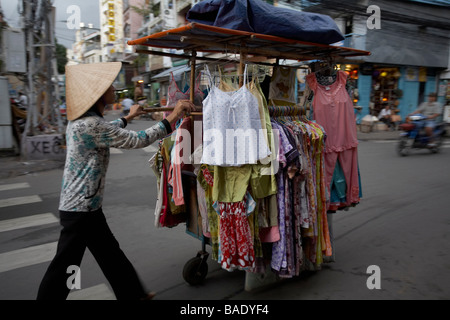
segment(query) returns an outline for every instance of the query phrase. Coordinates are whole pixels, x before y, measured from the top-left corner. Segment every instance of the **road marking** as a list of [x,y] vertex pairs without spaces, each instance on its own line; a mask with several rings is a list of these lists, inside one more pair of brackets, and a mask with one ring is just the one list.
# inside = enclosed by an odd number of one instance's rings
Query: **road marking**
[[142,149],[145,150],[143,151],[150,153],[159,151],[158,150],[158,148],[152,145],[149,146]]
[[43,213],[45,214],[40,214],[24,217],[0,221],[0,232],[10,231],[13,230],[30,227],[43,225],[58,222],[60,221],[51,213]]
[[123,151],[117,148],[110,148],[110,153],[113,154],[122,154],[123,152]]
[[33,195],[31,196],[27,196],[11,198],[4,199],[0,200],[0,208],[5,207],[17,205],[33,203],[40,202],[43,200],[37,195]]
[[13,190],[17,189],[28,188],[30,187],[29,183],[25,182],[23,183],[18,183],[10,184],[0,185],[0,191]]
[[[158,148],[152,145],[149,146],[142,149],[143,150],[148,153],[153,153],[157,151],[158,149]],[[123,150],[116,148],[110,148],[110,153],[113,154],[122,154],[123,152]]]
[[[116,300],[115,296],[111,289],[105,284],[102,284],[78,290],[73,290],[68,294],[67,300]],[[82,273],[81,276],[82,278]]]
[[55,255],[58,241],[45,244],[6,252],[0,254],[0,272],[4,272],[45,262],[52,260]]

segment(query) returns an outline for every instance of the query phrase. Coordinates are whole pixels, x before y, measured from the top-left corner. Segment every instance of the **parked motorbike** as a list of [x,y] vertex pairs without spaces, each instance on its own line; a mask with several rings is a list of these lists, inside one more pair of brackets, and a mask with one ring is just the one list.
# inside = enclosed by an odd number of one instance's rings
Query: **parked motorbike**
[[[406,156],[414,149],[427,149],[434,153],[438,152],[445,134],[445,123],[438,123],[434,129],[431,139],[426,135],[424,127],[425,121],[427,117],[421,114],[415,114],[407,118],[407,122],[399,125],[399,129],[403,131],[400,135],[398,145],[398,151],[401,156]],[[430,140],[432,140],[433,144],[430,144]]]

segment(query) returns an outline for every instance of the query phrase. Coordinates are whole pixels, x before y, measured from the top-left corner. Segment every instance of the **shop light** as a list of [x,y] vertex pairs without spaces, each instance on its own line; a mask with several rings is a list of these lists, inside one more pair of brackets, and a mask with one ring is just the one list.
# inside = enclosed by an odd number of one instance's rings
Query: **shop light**
[[383,77],[386,77],[387,76],[387,72],[383,71],[383,73],[382,71],[380,75]]

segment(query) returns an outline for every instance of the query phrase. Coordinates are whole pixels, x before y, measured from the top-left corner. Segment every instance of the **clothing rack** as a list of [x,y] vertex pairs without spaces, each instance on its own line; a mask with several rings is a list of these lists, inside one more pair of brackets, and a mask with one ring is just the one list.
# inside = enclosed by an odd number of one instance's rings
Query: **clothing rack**
[[305,112],[304,108],[297,106],[283,106],[269,105],[268,107],[269,113],[271,117],[292,116],[301,116],[305,114]]
[[[196,23],[191,23],[181,27],[157,33],[137,39],[128,41],[128,45],[138,46],[136,53],[148,54],[188,59],[191,67],[190,82],[190,87],[195,88],[196,61],[231,62],[239,63],[238,69],[239,85],[243,86],[244,63],[251,63],[274,67],[279,65],[280,58],[301,61],[319,60],[340,63],[355,62],[354,57],[370,55],[371,52],[349,48],[301,41],[268,35],[228,29]],[[205,277],[207,272],[206,259],[208,255],[205,248],[206,241],[202,241],[202,249],[198,253],[196,257],[188,261],[184,268],[183,273],[185,280],[192,284],[198,283],[199,277]],[[269,114],[274,117],[281,116],[301,116],[305,115],[305,110],[297,106],[269,106]],[[247,273],[245,286],[247,291],[278,281],[268,273],[264,277],[265,281],[261,280],[261,275]],[[239,55],[239,60],[227,58],[214,58],[201,55],[197,53],[215,53]],[[177,54],[153,50],[146,50],[141,47],[150,47],[154,48],[184,50],[184,54]],[[144,108],[148,112],[171,111],[174,108]],[[188,281],[185,275],[193,271],[192,282]],[[201,116],[202,112],[197,111],[186,116]],[[194,102],[194,90],[190,90],[190,100]],[[191,216],[194,223],[198,222],[198,216]],[[276,63],[265,62],[276,58]],[[289,68],[298,68],[298,66],[285,66]],[[201,234],[197,234],[198,238],[203,238]],[[199,213],[191,211],[191,215]],[[330,233],[332,233],[332,226],[330,225]]]

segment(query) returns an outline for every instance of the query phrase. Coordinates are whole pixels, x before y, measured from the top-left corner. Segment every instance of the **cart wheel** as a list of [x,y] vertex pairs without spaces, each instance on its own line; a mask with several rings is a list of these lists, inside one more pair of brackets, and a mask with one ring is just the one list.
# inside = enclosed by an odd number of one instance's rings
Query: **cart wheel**
[[208,272],[208,266],[206,262],[202,258],[197,256],[189,260],[185,265],[183,271],[183,277],[185,281],[192,285],[196,285],[201,283],[205,278]]

